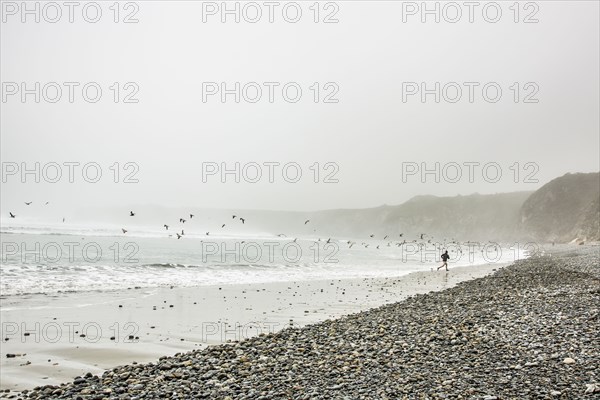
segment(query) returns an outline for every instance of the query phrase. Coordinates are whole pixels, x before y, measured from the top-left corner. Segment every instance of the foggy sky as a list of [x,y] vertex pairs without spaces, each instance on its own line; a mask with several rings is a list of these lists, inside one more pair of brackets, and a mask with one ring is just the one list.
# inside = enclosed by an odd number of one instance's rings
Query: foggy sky
[[[103,18],[96,24],[86,23],[76,11],[74,23],[20,22],[20,16],[7,16],[1,27],[1,81],[18,83],[79,82],[97,82],[104,91],[98,103],[85,103],[77,89],[74,103],[68,103],[65,90],[59,103],[21,101],[18,95],[1,102],[1,162],[34,163],[96,162],[103,168],[100,183],[86,183],[76,167],[75,183],[68,183],[64,166],[60,183],[33,182],[33,177],[10,176],[2,184],[2,218],[25,201],[51,202],[65,208],[91,205],[153,204],[167,206],[292,210],[374,207],[383,204],[398,204],[418,194],[449,195],[534,190],[555,177],[571,172],[599,171],[599,3],[590,1],[539,1],[538,24],[513,23],[509,2],[502,2],[503,17],[497,24],[487,23],[476,10],[474,23],[467,22],[465,14],[458,23],[420,22],[420,13],[402,22],[402,2],[337,2],[339,24],[313,23],[309,3],[302,3],[303,16],[299,23],[287,23],[276,10],[274,23],[267,23],[265,14],[260,22],[221,23],[219,14],[202,23],[202,2],[139,2],[136,24],[113,23],[109,2],[102,3]],[[298,103],[286,103],[276,89],[274,103],[266,101],[266,88],[259,103],[221,103],[216,95],[202,102],[202,82],[233,83],[297,82],[304,91]],[[303,174],[298,184],[284,181],[280,168],[275,168],[274,183],[268,183],[265,166],[261,182],[222,183],[218,174],[203,182],[201,169],[204,162],[227,163],[298,163]],[[466,86],[459,103],[421,101],[417,95],[402,102],[403,82],[447,83],[480,82],[473,103],[466,101]],[[463,164],[463,178],[456,183],[436,182],[430,174],[423,183],[419,174],[402,179],[402,163],[412,162],[434,168],[434,162]],[[474,182],[468,181],[466,162],[499,163],[503,176],[497,183],[486,182],[479,167],[475,169]],[[110,87],[114,82],[138,84],[137,104],[113,103]],[[538,103],[513,102],[511,84],[520,82],[521,100],[527,93],[522,86],[529,81],[539,86]],[[314,103],[309,86],[319,81],[321,97],[329,92],[322,87],[330,81],[338,86],[337,103]],[[126,162],[136,163],[138,183],[114,183],[110,166],[119,161],[122,181],[127,171],[121,169]],[[331,169],[322,169],[328,161],[338,166],[337,183],[314,183],[313,163],[321,163],[320,182]],[[481,98],[481,85],[496,81],[503,90],[501,101],[490,103]],[[521,173],[516,184],[510,166],[519,161]],[[534,172],[538,182],[524,182],[527,172]],[[536,163],[528,170],[523,169],[524,163]]]

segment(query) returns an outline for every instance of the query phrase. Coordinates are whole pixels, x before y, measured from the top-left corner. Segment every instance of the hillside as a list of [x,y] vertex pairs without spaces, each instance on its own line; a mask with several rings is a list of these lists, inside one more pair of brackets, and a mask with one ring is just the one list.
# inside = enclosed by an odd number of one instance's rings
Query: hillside
[[306,215],[312,220],[322,233],[329,235],[342,235],[356,237],[368,237],[371,233],[380,238],[387,235],[397,240],[402,232],[404,238],[413,239],[424,233],[435,239],[452,238],[463,240],[511,240],[515,238],[515,231],[518,227],[520,207],[532,192],[517,192],[487,195],[475,194],[465,196],[447,197],[425,196],[417,196],[402,204],[394,206],[383,206],[375,208],[359,210],[328,210]]
[[[599,227],[600,213],[600,175],[596,173],[566,174],[553,180],[534,192],[519,192],[492,194],[475,194],[451,197],[417,196],[401,204],[362,209],[342,209],[307,212],[257,210],[222,210],[195,208],[179,209],[154,206],[134,206],[144,228],[161,229],[165,222],[189,232],[201,234],[210,231],[212,235],[276,235],[365,240],[373,234],[377,240],[389,235],[388,240],[401,240],[399,234],[403,234],[403,239],[412,240],[425,233],[427,239],[441,240],[446,239],[511,242],[528,240],[542,242],[569,242],[575,239],[587,241],[600,239]],[[98,221],[107,222],[112,221],[119,226],[128,226],[133,229],[128,206],[118,209],[104,209],[81,212],[76,219],[82,221],[92,215]],[[196,216],[184,226],[175,222],[193,212]],[[231,215],[244,216],[246,223],[242,224],[238,219],[233,219]]]
[[600,173],[577,173],[575,174],[567,174],[551,181],[532,194],[523,205],[520,213],[521,227],[524,232],[534,240],[567,242],[577,239],[586,241],[593,240],[600,240],[599,224],[600,212]]

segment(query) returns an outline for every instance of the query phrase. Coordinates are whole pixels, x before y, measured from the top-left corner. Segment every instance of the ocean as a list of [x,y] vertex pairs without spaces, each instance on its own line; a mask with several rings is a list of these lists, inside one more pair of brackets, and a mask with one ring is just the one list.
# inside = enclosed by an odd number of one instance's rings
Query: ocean
[[418,271],[435,270],[440,264],[441,249],[448,249],[450,254],[449,268],[460,266],[473,266],[492,263],[504,264],[526,257],[533,250],[519,244],[473,243],[440,243],[423,241],[362,239],[272,236],[268,234],[259,235],[220,236],[186,232],[178,239],[175,231],[139,229],[122,233],[112,227],[93,229],[78,227],[35,227],[3,226],[1,232],[0,295],[8,296],[42,293],[101,291],[143,287],[196,286],[339,279],[395,277]]

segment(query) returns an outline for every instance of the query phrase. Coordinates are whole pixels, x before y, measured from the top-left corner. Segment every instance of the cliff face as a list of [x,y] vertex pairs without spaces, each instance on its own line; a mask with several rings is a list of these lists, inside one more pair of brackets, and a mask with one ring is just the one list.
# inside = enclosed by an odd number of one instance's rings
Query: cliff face
[[533,240],[567,242],[578,239],[586,241],[595,240],[600,240],[599,224],[600,212],[600,173],[578,173],[576,174],[567,174],[551,181],[536,191],[526,200],[521,209],[520,214],[521,230]]
[[600,241],[600,200],[598,197],[591,202],[581,215],[580,219],[579,219],[571,236],[583,240]]

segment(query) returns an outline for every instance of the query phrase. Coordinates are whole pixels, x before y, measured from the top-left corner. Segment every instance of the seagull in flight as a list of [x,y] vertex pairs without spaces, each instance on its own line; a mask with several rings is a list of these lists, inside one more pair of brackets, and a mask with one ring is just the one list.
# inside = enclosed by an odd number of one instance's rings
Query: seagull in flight
[[122,228],[123,235],[124,234],[128,233],[126,232],[128,231]]
[[169,226],[165,224],[162,226],[164,226],[167,231],[169,227]]
[[131,217],[135,216],[135,213],[132,211],[130,211],[130,215]]
[[27,204],[28,206],[32,204],[31,200],[30,202],[25,202],[26,206]]
[[194,216],[194,214],[189,214],[191,220]]
[[177,239],[180,239],[182,236],[178,233],[176,233],[177,237]]
[[236,215],[234,215],[233,214],[232,219],[235,219],[236,217]]
[[15,215],[11,212],[9,212],[10,216],[10,218],[14,218],[17,216]]
[[182,223],[185,223],[187,221],[185,219],[181,218],[178,220]]
[[227,225],[225,224],[223,224],[222,227],[223,228]]
[[245,219],[240,217],[240,221],[241,220],[244,225],[245,223]]
[[374,236],[374,234],[371,234],[370,237],[373,238]]
[[306,220],[304,223],[305,225],[310,222],[310,220]]

